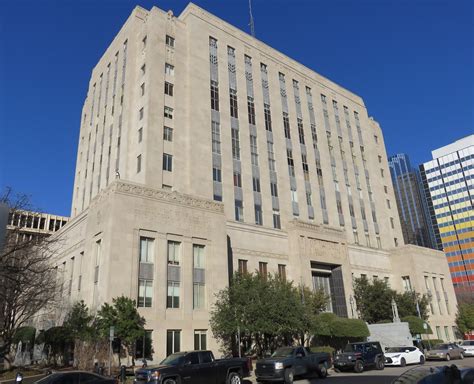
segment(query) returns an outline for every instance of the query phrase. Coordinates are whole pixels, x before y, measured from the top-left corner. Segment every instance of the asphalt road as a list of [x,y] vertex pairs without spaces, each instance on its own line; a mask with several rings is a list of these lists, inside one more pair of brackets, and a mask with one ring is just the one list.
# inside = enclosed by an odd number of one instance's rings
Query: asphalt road
[[[307,379],[295,380],[295,384],[359,384],[389,384],[407,370],[417,366],[418,365],[410,365],[405,367],[385,367],[385,370],[379,371],[374,369],[365,371],[361,374],[357,374],[353,372],[340,372],[340,373],[330,370],[329,375],[325,380],[319,379]],[[455,364],[459,367],[469,368],[474,368],[474,357],[470,357],[463,360],[453,360],[449,362],[439,361],[430,361],[426,362],[426,366],[441,366]],[[252,378],[251,380],[244,382],[244,384],[256,383],[255,378]]]

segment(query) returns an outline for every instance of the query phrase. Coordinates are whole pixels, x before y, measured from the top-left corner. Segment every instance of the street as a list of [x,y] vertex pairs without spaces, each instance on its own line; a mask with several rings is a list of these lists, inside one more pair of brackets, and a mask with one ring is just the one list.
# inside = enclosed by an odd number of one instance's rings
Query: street
[[[419,365],[410,365],[405,367],[385,367],[385,370],[380,371],[372,369],[359,374],[352,372],[342,372],[338,373],[333,370],[330,370],[329,376],[324,380],[316,378],[309,380],[307,379],[295,380],[295,383],[300,384],[313,384],[317,383],[340,384],[389,384],[403,373],[408,370],[418,366]],[[466,358],[463,360],[455,360],[450,362],[440,361],[430,361],[426,362],[426,366],[439,366],[455,364],[460,368],[474,368],[474,358]],[[245,384],[256,383],[255,377],[248,381],[244,381]]]

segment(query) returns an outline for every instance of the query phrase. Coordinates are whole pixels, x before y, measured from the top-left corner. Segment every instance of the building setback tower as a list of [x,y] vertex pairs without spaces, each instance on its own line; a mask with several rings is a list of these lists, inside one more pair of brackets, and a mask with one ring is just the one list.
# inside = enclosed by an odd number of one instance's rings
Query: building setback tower
[[427,181],[425,185],[432,199],[434,215],[438,226],[442,243],[449,265],[454,286],[458,295],[472,295],[474,291],[474,211],[473,204],[474,182],[474,135],[470,135],[443,147],[432,151],[433,160],[425,163],[420,167],[423,179]]
[[397,154],[389,157],[389,165],[399,214],[405,243],[443,250],[438,245],[436,241],[437,225],[433,227],[431,222],[427,216],[427,209],[429,202],[424,201],[426,198],[418,171],[412,167],[409,158],[406,154]]
[[434,294],[429,324],[437,330],[437,337],[452,341],[456,302],[445,257],[441,252],[404,244],[380,126],[369,116],[361,98],[191,3],[178,17],[158,9],[135,8],[92,72],[88,94],[84,104],[80,128],[71,220],[62,232],[64,248],[57,262],[65,281],[71,281],[73,289],[65,301],[83,300],[94,310],[122,294],[136,299],[139,310],[146,320],[147,336],[153,340],[156,361],[177,350],[208,348],[218,352],[219,346],[209,330],[209,319],[216,292],[226,287],[234,271],[272,273],[316,289],[323,288],[330,297],[328,309],[341,316],[358,315],[347,307],[353,300],[353,276],[386,279],[394,289],[441,293],[438,300]]

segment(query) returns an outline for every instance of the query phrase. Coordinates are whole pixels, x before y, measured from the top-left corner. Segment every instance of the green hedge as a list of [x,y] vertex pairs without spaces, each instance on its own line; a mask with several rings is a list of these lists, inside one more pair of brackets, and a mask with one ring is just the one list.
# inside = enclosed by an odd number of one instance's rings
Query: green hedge
[[31,346],[33,346],[35,339],[36,330],[34,327],[27,326],[18,328],[14,335],[13,340],[14,343],[17,344],[20,342],[23,344],[27,343]]
[[310,348],[310,351],[314,353],[320,352],[324,352],[330,354],[330,355],[334,355],[336,349],[330,346],[316,346]]

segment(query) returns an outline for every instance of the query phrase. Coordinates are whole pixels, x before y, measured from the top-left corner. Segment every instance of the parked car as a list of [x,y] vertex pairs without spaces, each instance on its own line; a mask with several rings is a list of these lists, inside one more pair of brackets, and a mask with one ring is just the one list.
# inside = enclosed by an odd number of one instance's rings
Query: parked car
[[392,381],[392,384],[472,384],[474,381],[474,368],[457,367],[455,364],[450,366],[419,366],[406,371],[399,377]]
[[427,360],[444,360],[448,361],[455,358],[464,359],[464,349],[452,343],[444,343],[436,345],[430,350],[426,353]]
[[334,363],[334,368],[341,370],[353,369],[355,372],[360,373],[367,367],[374,367],[379,370],[383,370],[385,365],[385,360],[383,352],[379,342],[360,342],[358,343],[351,343],[347,344],[343,352],[336,355]]
[[255,373],[257,382],[264,382],[268,381],[273,382],[281,381],[287,384],[292,384],[295,376],[306,376],[316,374],[321,378],[327,377],[327,371],[331,364],[331,356],[326,352],[313,353],[307,348],[300,346],[295,347],[285,347],[279,348],[268,358],[257,361]]
[[474,356],[474,340],[464,340],[460,345],[461,349],[462,347],[464,351],[464,356]]
[[118,383],[116,379],[106,377],[93,373],[82,371],[68,371],[66,372],[56,372],[49,375],[35,382],[34,384],[116,384]]
[[250,376],[251,366],[251,360],[245,358],[215,359],[211,351],[193,351],[189,352],[179,352],[170,355],[161,362],[158,367],[142,368],[135,371],[135,384],[153,383],[154,384],[176,384],[180,383],[193,384],[241,384],[243,378]]
[[385,349],[385,365],[398,365],[403,367],[408,364],[425,364],[425,357],[423,353],[418,348],[413,346],[409,347],[405,346],[406,347],[393,347]]

